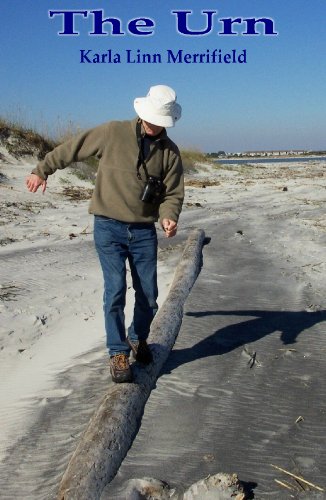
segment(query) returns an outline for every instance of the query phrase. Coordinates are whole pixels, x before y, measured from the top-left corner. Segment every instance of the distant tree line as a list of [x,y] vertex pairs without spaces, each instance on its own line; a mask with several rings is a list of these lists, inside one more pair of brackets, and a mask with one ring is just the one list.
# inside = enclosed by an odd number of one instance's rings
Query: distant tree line
[[207,153],[206,157],[207,156],[209,158],[215,158],[222,157],[226,156],[226,152],[224,151],[219,151],[217,152]]

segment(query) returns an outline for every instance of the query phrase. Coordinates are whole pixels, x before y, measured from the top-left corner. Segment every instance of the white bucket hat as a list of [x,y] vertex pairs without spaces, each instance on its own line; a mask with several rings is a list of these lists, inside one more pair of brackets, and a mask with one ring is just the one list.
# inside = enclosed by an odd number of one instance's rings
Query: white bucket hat
[[136,112],[140,118],[154,125],[165,127],[173,127],[176,121],[180,119],[182,107],[176,102],[177,97],[175,91],[170,87],[163,85],[157,85],[151,87],[146,97],[142,97],[134,99],[134,107]]

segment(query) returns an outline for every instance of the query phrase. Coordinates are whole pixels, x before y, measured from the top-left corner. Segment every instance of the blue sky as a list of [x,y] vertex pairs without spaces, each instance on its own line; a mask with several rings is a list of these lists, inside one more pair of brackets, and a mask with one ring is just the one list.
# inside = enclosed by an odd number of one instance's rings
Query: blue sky
[[[21,119],[52,134],[72,122],[75,127],[86,128],[113,119],[128,119],[134,117],[133,98],[145,95],[151,85],[161,83],[172,86],[177,92],[179,101],[183,108],[183,117],[174,129],[170,129],[169,134],[181,147],[192,147],[207,152],[222,150],[237,151],[268,149],[326,149],[325,128],[326,118],[326,53],[325,0],[287,2],[283,0],[167,0],[161,3],[146,0],[2,0],[0,7],[0,40],[1,46],[0,85],[1,97],[0,114]],[[106,17],[120,18],[125,35],[91,36],[87,33],[92,29],[91,14],[86,20],[79,15],[75,24],[80,36],[58,36],[57,32],[62,29],[62,16],[48,19],[48,10],[97,10],[104,9]],[[274,19],[278,36],[217,35],[222,26],[218,18],[265,17]],[[166,55],[168,49],[176,52],[181,49],[186,53],[197,53],[222,49],[222,53],[247,51],[247,64],[204,64],[168,63]],[[202,30],[207,22],[201,10],[216,10],[212,32],[204,36],[184,36],[177,32],[174,10],[193,10],[188,26],[192,30]],[[121,64],[80,64],[81,49],[102,53],[110,49],[121,56]],[[154,34],[150,36],[136,36],[128,33],[128,20],[140,17],[152,18],[155,23]],[[126,63],[125,53],[127,49],[144,53],[161,53],[163,63],[141,64]],[[243,24],[236,32],[245,30]]]

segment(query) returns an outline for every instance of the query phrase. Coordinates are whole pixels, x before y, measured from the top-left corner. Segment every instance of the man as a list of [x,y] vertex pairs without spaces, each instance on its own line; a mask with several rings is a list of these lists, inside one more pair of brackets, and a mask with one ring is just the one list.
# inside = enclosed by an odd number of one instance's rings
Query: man
[[[128,358],[131,350],[137,362],[148,364],[152,362],[152,354],[147,342],[151,323],[157,310],[157,237],[154,223],[159,219],[167,237],[173,237],[177,231],[177,224],[183,201],[184,193],[182,164],[178,147],[168,138],[165,128],[174,126],[181,115],[181,106],[177,103],[175,91],[166,85],[158,85],[150,88],[148,96],[135,99],[134,107],[138,117],[130,121],[112,121],[82,133],[55,148],[52,152],[48,153],[27,178],[26,182],[28,190],[35,193],[40,187],[45,191],[48,176],[76,161],[82,161],[93,155],[99,159],[99,163],[95,186],[89,210],[94,216],[94,240],[104,276],[104,310],[107,346],[110,357],[110,371],[114,382],[129,382],[133,380]],[[126,262],[128,258],[135,295],[134,316],[126,337],[124,321],[124,310],[126,298]]]

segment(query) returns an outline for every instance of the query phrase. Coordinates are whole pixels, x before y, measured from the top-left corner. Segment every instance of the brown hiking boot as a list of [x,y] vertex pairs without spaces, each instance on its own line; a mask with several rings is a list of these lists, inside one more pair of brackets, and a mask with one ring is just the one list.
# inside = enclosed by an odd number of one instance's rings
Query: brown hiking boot
[[150,349],[148,345],[146,340],[135,341],[131,341],[128,337],[127,342],[131,348],[134,359],[139,362],[146,365],[150,364],[153,360],[153,357]]
[[121,354],[117,354],[110,357],[110,370],[113,381],[117,383],[130,382],[133,380],[131,369],[129,363],[128,356],[122,353]]

